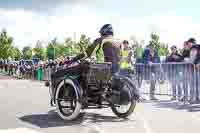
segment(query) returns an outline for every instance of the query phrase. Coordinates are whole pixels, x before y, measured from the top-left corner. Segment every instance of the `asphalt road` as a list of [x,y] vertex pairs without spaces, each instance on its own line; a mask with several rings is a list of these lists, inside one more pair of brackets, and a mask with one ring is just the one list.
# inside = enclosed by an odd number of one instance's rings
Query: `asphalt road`
[[1,89],[0,98],[0,133],[56,133],[54,132],[63,133],[67,132],[72,133],[120,133],[124,132],[129,133],[187,133],[200,133],[200,105],[185,105],[181,103],[168,101],[146,102],[138,104],[134,114],[127,119],[128,120],[119,119],[112,113],[110,109],[94,110],[85,110],[81,113],[81,117],[75,121],[64,121],[60,119],[56,113],[55,108],[49,106],[49,99],[48,88],[44,87],[44,83],[43,82],[24,80],[17,80],[1,75],[0,78],[0,91]]

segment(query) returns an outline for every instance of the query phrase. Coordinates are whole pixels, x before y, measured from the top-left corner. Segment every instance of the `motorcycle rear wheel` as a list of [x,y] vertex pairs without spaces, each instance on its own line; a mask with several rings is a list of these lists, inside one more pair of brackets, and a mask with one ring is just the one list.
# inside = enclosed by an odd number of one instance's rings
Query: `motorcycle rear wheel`
[[[111,108],[113,113],[120,118],[126,118],[131,115],[134,111],[136,106],[136,100],[133,99],[130,103],[130,105],[128,109],[126,109],[128,110],[124,112],[120,112],[117,108],[116,106],[118,105],[115,106],[112,106]],[[122,106],[120,105],[119,105],[120,107]]]
[[[137,101],[134,97],[133,95],[130,100],[128,105],[115,105],[111,106],[111,109],[114,114],[120,118],[126,118],[131,115],[134,111],[136,106]],[[124,82],[125,82],[128,87],[129,85],[129,93],[133,94],[132,93],[133,90],[130,89],[136,89],[135,85],[131,84],[133,83],[129,81],[131,80],[124,80]],[[124,106],[128,106],[129,107],[125,110],[127,111],[122,112],[117,109],[122,107]]]

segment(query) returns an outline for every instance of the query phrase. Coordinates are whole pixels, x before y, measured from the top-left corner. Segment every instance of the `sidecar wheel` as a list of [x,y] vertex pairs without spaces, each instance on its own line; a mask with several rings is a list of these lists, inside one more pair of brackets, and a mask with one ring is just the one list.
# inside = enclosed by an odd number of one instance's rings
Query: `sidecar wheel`
[[[82,106],[80,102],[79,103],[80,96],[77,90],[77,87],[71,79],[66,79],[66,80],[61,82],[58,87],[56,91],[55,103],[57,108],[57,112],[60,117],[64,120],[71,120],[75,119],[79,116],[80,112]],[[61,104],[63,103],[64,105]]]

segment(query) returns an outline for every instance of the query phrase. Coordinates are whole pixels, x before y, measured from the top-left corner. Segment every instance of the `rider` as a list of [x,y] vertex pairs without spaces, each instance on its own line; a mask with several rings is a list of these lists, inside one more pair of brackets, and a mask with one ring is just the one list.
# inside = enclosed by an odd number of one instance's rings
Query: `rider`
[[90,57],[95,51],[96,55],[96,58],[98,63],[109,62],[113,63],[112,64],[112,72],[114,73],[118,71],[119,70],[120,52],[120,42],[119,42],[113,38],[114,34],[113,29],[111,24],[105,24],[100,30],[99,32],[101,36],[101,37],[96,39],[93,43],[93,44],[88,47],[85,53],[83,53],[74,58],[73,60],[78,60],[85,57]]
[[[72,59],[72,62],[74,62],[86,57],[89,57],[93,55],[93,53],[96,53],[97,62],[100,63],[107,62],[111,62],[112,64],[112,73],[115,73],[119,71],[120,53],[120,43],[116,40],[113,38],[114,34],[113,29],[111,24],[105,24],[100,30],[99,32],[101,36],[101,37],[96,39],[93,43],[93,44],[88,47],[85,52],[78,55]],[[68,68],[68,70],[63,70],[57,71],[55,74],[54,73],[52,78],[58,78],[70,73],[73,74],[81,73],[81,69],[80,66],[75,66],[77,67]]]

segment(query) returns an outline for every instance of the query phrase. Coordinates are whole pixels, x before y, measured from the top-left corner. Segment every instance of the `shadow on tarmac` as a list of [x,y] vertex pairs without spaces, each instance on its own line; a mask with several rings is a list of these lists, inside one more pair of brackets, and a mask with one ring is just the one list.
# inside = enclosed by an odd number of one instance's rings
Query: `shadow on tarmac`
[[135,121],[133,120],[125,119],[121,119],[115,116],[105,116],[100,114],[94,113],[81,113],[79,117],[76,119],[72,121],[65,121],[60,118],[54,110],[53,110],[51,111],[50,111],[46,114],[38,114],[26,115],[19,118],[23,122],[31,124],[40,128],[48,128],[55,127],[72,126],[80,126],[83,122],[94,123],[111,122],[118,122],[131,121]]

